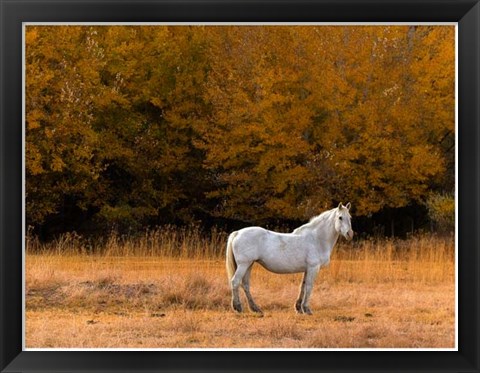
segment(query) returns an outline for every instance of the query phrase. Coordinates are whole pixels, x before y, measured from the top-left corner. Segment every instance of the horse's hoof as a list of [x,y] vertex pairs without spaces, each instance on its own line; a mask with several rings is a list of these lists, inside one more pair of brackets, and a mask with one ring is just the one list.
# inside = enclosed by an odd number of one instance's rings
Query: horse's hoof
[[236,303],[232,304],[232,309],[237,312],[239,313],[243,313],[241,312],[243,311],[242,308],[241,304],[234,304]]
[[301,303],[295,303],[295,307],[294,305],[295,310],[298,314],[302,314],[304,313],[302,307],[301,308]]
[[302,307],[302,310],[304,314],[309,315],[313,315],[313,314],[310,308],[308,307]]
[[251,311],[258,314],[262,314],[263,316],[263,312],[260,308],[256,307],[257,308],[251,308]]

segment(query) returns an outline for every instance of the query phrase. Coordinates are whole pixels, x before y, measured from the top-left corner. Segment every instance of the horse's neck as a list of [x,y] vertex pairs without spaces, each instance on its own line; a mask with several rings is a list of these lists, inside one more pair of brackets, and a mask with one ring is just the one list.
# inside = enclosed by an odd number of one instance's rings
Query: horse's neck
[[320,224],[313,228],[311,233],[313,238],[318,241],[318,247],[320,251],[326,252],[330,255],[331,252],[339,237],[339,233],[335,229],[333,217],[329,217],[324,223],[325,224]]

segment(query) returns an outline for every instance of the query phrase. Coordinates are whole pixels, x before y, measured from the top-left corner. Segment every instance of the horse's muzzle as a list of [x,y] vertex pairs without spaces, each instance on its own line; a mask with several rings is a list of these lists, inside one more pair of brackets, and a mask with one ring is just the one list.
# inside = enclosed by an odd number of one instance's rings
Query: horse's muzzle
[[353,230],[349,230],[347,233],[346,237],[348,240],[352,240],[354,235],[354,234]]

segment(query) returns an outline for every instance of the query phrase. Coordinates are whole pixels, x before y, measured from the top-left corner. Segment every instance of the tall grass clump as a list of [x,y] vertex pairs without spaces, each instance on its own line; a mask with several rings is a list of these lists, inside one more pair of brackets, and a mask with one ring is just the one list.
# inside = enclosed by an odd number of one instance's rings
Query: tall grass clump
[[340,242],[332,255],[330,272],[333,279],[340,279],[354,282],[358,281],[373,282],[394,282],[417,281],[428,282],[443,281],[447,279],[453,279],[454,273],[455,249],[454,236],[418,235],[403,240],[390,238],[375,238],[358,241],[351,243]]
[[184,259],[217,259],[223,257],[228,234],[218,229],[214,228],[207,232],[196,226],[178,227],[169,225],[147,230],[141,234],[135,235],[121,235],[116,232],[112,232],[102,239],[94,239],[86,238],[74,232],[63,234],[48,242],[42,242],[29,231],[26,238],[26,249],[28,254],[71,255],[85,254],[93,255],[126,257],[130,256],[151,257],[162,257]]

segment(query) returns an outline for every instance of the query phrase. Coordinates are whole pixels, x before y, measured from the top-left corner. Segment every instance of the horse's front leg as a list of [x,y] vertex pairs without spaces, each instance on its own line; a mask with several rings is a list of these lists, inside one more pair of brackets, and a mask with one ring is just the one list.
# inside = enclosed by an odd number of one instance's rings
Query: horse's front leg
[[303,275],[303,278],[300,287],[300,291],[297,299],[295,303],[295,310],[299,313],[303,313],[302,307],[302,303],[304,298],[305,291],[306,273],[306,271]]
[[303,313],[310,315],[312,315],[312,312],[309,306],[309,302],[311,293],[315,279],[316,278],[320,268],[320,265],[319,265],[312,267],[308,267],[304,277],[305,281],[304,290],[304,297],[301,306]]

